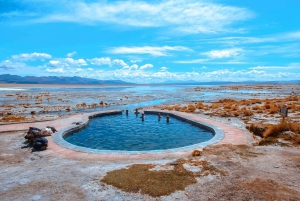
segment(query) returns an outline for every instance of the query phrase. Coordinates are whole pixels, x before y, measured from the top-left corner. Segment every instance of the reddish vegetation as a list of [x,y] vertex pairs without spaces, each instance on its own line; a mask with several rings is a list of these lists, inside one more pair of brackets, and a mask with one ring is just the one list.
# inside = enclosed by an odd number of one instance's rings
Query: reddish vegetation
[[[277,138],[282,138],[282,139],[291,141],[297,144],[300,144],[300,123],[292,122],[282,121],[278,124],[251,124],[248,128],[253,134],[264,138],[259,143],[260,145],[277,143],[279,141],[275,139]],[[290,131],[290,133],[283,133],[287,131]]]
[[292,96],[287,98],[277,99],[268,99],[264,100],[256,99],[244,100],[238,101],[231,99],[225,99],[217,101],[213,103],[206,103],[198,102],[194,104],[182,105],[171,105],[160,107],[161,109],[168,110],[172,111],[172,110],[191,113],[198,112],[204,112],[209,115],[227,117],[250,117],[257,113],[267,115],[264,117],[271,117],[276,114],[279,114],[280,107],[285,106],[290,109],[289,112],[298,112],[300,109],[300,98],[296,96]]
[[0,121],[1,122],[22,122],[27,120],[27,118],[23,116],[17,115],[5,115],[5,117],[4,115]]

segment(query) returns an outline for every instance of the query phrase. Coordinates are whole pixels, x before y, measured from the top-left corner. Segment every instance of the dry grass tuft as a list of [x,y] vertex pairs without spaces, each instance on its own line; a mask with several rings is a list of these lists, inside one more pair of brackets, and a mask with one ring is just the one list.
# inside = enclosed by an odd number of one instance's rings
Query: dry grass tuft
[[27,120],[28,119],[24,116],[18,115],[5,115],[5,117],[4,115],[0,121],[1,122],[22,122]]
[[[186,186],[197,183],[195,177],[212,175],[216,175],[227,176],[229,172],[220,170],[207,161],[200,161],[179,159],[176,161],[179,165],[175,166],[173,170],[149,170],[155,167],[155,165],[149,164],[136,164],[129,166],[131,167],[112,171],[107,173],[107,175],[100,181],[107,184],[112,185],[124,191],[129,192],[147,194],[151,196],[156,197],[165,195],[169,195],[174,192],[178,190],[184,190]],[[183,164],[187,164],[199,167],[202,171],[193,173],[189,171],[184,168]]]
[[268,129],[267,129],[263,135],[263,137],[268,138],[266,137],[274,136],[278,136],[281,132],[286,131],[291,131],[299,134],[300,132],[300,123],[295,123],[284,121],[283,121],[276,125],[269,125]]
[[196,108],[199,109],[204,109],[204,107],[203,103],[199,102],[196,104]]
[[248,128],[249,131],[258,136],[264,137],[263,136],[264,132],[269,128],[265,125],[261,124],[251,124]]
[[194,150],[192,153],[192,156],[201,156],[202,154],[202,152],[198,150]]
[[196,179],[192,173],[181,168],[175,168],[174,170],[152,171],[148,170],[154,167],[154,165],[140,164],[135,164],[126,169],[115,170],[107,173],[107,175],[100,181],[107,184],[112,185],[122,190],[127,192],[131,192],[135,193],[140,192],[143,194],[147,194],[156,197],[158,196],[169,195],[177,190],[183,190],[188,185],[196,183]]

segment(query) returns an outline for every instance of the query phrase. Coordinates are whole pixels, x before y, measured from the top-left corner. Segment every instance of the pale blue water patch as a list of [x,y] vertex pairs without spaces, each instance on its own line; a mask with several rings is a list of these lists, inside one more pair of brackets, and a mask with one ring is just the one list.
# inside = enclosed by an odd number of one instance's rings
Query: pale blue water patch
[[0,87],[0,91],[23,91],[27,89],[21,88],[4,88]]
[[65,140],[78,146],[102,150],[113,150],[136,151],[156,150],[177,148],[200,143],[209,140],[215,136],[211,132],[199,127],[195,126],[172,117],[169,122],[166,122],[166,118],[164,115],[159,121],[157,115],[146,114],[144,120],[140,119],[140,114],[136,115],[132,112],[127,116],[126,114],[105,116],[91,119],[89,125],[84,129],[69,135],[65,137]]
[[244,89],[246,90],[222,90],[219,92],[226,93],[237,93],[252,94],[256,94],[260,93],[262,94],[266,93],[268,93],[266,94],[273,93],[272,91],[264,90],[252,90],[248,89],[250,90]]

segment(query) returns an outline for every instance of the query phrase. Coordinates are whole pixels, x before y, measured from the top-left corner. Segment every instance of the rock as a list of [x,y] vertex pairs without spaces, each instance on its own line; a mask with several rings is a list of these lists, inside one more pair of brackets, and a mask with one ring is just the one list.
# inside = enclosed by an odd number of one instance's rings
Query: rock
[[37,137],[39,138],[35,138],[33,141],[33,145],[34,149],[39,150],[39,151],[46,150],[46,149],[48,145],[48,140],[46,138],[42,137]]
[[177,166],[179,164],[176,162],[171,162],[170,165]]
[[53,127],[48,126],[45,128],[50,128],[54,134],[56,132],[58,131]]
[[80,125],[82,122],[73,122],[72,124]]

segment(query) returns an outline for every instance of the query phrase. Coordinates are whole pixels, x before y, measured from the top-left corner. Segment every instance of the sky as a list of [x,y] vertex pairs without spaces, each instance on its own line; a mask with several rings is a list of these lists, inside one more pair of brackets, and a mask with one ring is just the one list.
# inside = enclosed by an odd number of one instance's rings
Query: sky
[[119,1],[115,0],[0,0],[0,74],[10,74],[24,76],[78,76],[103,80],[120,80],[137,83],[156,83],[172,81],[197,81],[201,82],[220,81],[273,81],[300,80],[300,0],[274,0],[270,1],[250,0],[155,0],[148,1],[136,0]]

